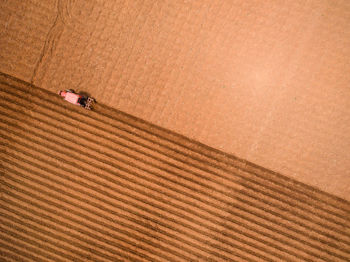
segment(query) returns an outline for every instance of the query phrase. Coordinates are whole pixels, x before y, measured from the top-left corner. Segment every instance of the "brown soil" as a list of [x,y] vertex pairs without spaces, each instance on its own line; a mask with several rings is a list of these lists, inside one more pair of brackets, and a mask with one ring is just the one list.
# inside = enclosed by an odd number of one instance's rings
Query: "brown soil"
[[350,203],[250,163],[208,147],[98,103],[92,112],[64,102],[59,96],[4,75],[0,75],[0,126],[2,175],[1,180],[0,257],[10,261],[231,261],[347,261],[350,257]]
[[350,201],[350,120],[350,37],[350,0],[308,0],[278,1],[244,0],[160,1],[146,0],[96,1],[68,0],[28,1],[14,0],[0,2],[0,71],[55,92],[60,89],[73,88],[87,91],[94,95],[98,101],[226,152],[240,157]]

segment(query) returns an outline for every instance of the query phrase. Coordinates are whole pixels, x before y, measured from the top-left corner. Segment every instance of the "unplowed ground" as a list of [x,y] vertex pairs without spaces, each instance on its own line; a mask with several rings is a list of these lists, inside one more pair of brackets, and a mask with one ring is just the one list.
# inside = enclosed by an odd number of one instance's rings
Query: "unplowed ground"
[[2,260],[13,261],[350,261],[350,203],[226,154],[97,103],[93,112],[63,102],[58,96],[1,74],[0,79],[0,98],[1,178],[0,255]]

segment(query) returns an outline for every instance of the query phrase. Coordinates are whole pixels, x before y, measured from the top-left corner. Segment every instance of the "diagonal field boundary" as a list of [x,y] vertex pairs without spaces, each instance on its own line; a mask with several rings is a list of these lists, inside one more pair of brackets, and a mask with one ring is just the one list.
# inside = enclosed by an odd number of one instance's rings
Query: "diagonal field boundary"
[[7,261],[350,261],[350,203],[346,201],[231,155],[222,152],[104,105],[96,104],[93,111],[88,111],[65,102],[55,94],[4,74],[0,74],[0,145],[1,185],[0,226],[0,259]]

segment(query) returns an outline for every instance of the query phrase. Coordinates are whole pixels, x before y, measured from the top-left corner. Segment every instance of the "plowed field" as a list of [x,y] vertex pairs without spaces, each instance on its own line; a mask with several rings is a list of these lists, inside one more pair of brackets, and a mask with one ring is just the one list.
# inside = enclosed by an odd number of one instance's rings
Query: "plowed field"
[[0,2],[0,71],[55,93],[60,89],[74,88],[90,92],[101,103],[112,107],[225,152],[232,154],[301,182],[350,201],[350,96],[350,0],[268,0],[203,0],[199,1],[111,0],[88,1],[82,0],[13,0]]
[[0,74],[0,96],[1,178],[0,257],[7,261],[350,261],[350,203],[230,155],[221,152],[98,103],[92,112],[63,102],[58,95]]

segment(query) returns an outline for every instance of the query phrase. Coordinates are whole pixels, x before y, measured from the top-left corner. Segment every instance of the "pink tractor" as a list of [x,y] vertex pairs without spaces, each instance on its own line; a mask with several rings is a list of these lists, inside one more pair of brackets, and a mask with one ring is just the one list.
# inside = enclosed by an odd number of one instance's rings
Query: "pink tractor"
[[85,108],[86,109],[91,110],[94,102],[96,100],[86,95],[75,93],[75,91],[71,89],[69,89],[64,91],[59,91],[58,94],[63,97],[65,98],[63,99],[73,104],[81,106]]

